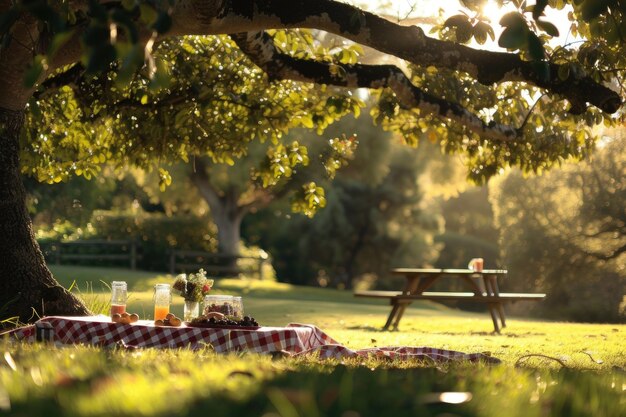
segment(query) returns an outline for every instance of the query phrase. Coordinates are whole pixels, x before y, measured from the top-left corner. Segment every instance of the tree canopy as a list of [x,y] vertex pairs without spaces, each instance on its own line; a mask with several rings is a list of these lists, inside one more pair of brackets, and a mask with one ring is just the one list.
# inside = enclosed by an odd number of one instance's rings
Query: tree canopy
[[[38,92],[30,102],[31,113],[50,127],[59,114],[83,111],[88,119],[109,116],[107,130],[119,138],[116,146],[107,146],[105,132],[84,130],[82,137],[98,136],[89,146],[113,151],[92,150],[89,158],[66,157],[79,173],[91,174],[85,160],[128,159],[145,166],[150,150],[158,150],[164,160],[200,150],[224,161],[243,153],[247,139],[274,137],[288,123],[310,126],[328,123],[334,112],[355,111],[355,104],[313,97],[304,105],[298,101],[314,92],[307,83],[374,89],[378,104],[373,111],[375,118],[386,128],[400,132],[410,144],[416,144],[425,135],[435,137],[445,151],[467,154],[473,180],[484,181],[509,164],[536,172],[570,157],[585,158],[594,147],[593,125],[613,123],[623,99],[622,2],[586,0],[577,2],[500,0],[496,3],[510,10],[496,23],[485,12],[486,0],[461,0],[462,13],[443,17],[429,27],[407,26],[337,1],[171,1],[75,2],[70,5],[39,0],[14,3],[4,15],[2,36],[6,50],[16,46],[18,25],[27,15],[36,18],[49,45],[37,55],[23,79],[43,95],[54,89],[52,100],[41,99]],[[359,44],[405,61],[404,70],[391,65],[361,64],[368,58]],[[221,123],[215,117],[219,112],[249,122],[216,137],[210,133]],[[570,34],[561,42],[557,26],[546,17],[546,11],[556,11],[571,22]],[[261,68],[269,80],[305,81],[277,90],[259,88],[263,78]],[[228,33],[239,49],[226,39],[170,38],[174,35]],[[285,100],[291,110],[300,109],[299,115],[279,121],[277,100]],[[323,30],[348,40],[328,46],[315,34]],[[198,103],[212,93],[205,106],[213,106],[213,113],[198,110]],[[264,106],[253,93],[262,91],[268,96]],[[142,128],[141,120],[159,121]],[[58,172],[49,174],[54,181],[61,178]],[[240,49],[258,68],[243,59]],[[64,165],[55,163],[52,170],[60,171]],[[65,142],[64,131],[55,130]],[[47,144],[56,150],[58,141]],[[174,124],[179,131],[171,135]]]

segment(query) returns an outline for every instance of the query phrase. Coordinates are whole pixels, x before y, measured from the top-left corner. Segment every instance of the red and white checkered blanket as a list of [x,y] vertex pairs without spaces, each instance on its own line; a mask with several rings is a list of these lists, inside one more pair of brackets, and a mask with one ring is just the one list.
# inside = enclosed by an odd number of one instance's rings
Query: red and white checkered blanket
[[[211,346],[216,352],[247,351],[262,353],[280,352],[291,355],[317,354],[321,358],[367,357],[371,355],[401,360],[422,359],[437,362],[462,361],[500,363],[498,359],[478,353],[467,354],[462,352],[424,347],[380,347],[352,350],[342,345],[315,326],[303,324],[290,324],[285,327],[261,327],[255,330],[207,328],[190,327],[186,326],[176,327],[155,326],[153,322],[141,320],[137,323],[127,324],[113,323],[107,316],[73,317],[62,317],[50,316],[39,320],[51,324],[54,332],[54,340],[56,344],[83,344],[107,346],[122,346],[128,348],[153,347],[164,348],[187,348],[196,349]],[[36,340],[36,329],[34,324],[13,330],[5,334],[17,339],[32,342]]]

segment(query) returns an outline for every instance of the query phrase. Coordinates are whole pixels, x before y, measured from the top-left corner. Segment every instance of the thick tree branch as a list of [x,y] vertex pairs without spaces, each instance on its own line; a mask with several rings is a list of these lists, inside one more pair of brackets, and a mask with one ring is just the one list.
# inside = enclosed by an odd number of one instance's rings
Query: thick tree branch
[[487,139],[503,141],[513,140],[518,137],[518,131],[509,126],[492,123],[487,124],[483,120],[460,105],[431,95],[413,85],[405,74],[395,66],[387,65],[342,65],[319,61],[294,58],[277,50],[271,37],[265,32],[232,34],[230,35],[244,53],[273,79],[284,79],[353,88],[378,88],[387,87],[394,91],[404,109],[418,109],[422,112],[453,120],[465,126],[471,131]]
[[331,0],[266,0],[262,1],[236,0],[208,1],[202,0],[179,0],[175,6],[173,15],[175,23],[173,34],[213,34],[261,31],[272,28],[309,28],[327,31],[408,61],[422,67],[432,66],[465,72],[481,83],[487,85],[509,81],[522,81],[535,85],[569,100],[574,111],[579,112],[586,108],[587,102],[609,113],[615,113],[622,105],[620,95],[598,83],[586,75],[576,76],[572,74],[567,80],[561,81],[557,75],[558,65],[550,65],[551,77],[546,81],[534,70],[531,62],[523,61],[518,54],[495,52],[475,49],[452,42],[439,40],[426,36],[421,28],[414,26],[402,26],[350,5]]
[[209,204],[212,209],[213,209],[222,205],[220,192],[213,185],[207,172],[207,167],[205,162],[199,156],[193,159],[195,164],[193,172],[189,176],[191,181],[197,188],[201,195]]
[[54,75],[49,77],[43,82],[38,90],[34,92],[33,96],[37,99],[43,98],[50,93],[64,86],[68,86],[75,90],[78,83],[82,80],[85,73],[85,69],[83,65],[78,63],[68,68],[66,71],[60,71]]
[[626,245],[622,245],[608,253],[594,252],[586,252],[586,254],[600,260],[607,261],[609,261],[617,258],[621,255],[625,253],[626,253]]

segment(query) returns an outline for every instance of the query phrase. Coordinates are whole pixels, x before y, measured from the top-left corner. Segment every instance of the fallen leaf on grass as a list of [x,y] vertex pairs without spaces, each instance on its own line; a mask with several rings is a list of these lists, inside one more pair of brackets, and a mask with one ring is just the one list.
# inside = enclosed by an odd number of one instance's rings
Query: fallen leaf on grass
[[12,357],[10,353],[9,351],[5,352],[4,357],[5,360],[9,366],[13,371],[17,371],[17,368],[15,362]]
[[30,374],[34,383],[38,386],[41,387],[43,386],[43,380],[40,368],[38,367],[34,367],[30,369]]

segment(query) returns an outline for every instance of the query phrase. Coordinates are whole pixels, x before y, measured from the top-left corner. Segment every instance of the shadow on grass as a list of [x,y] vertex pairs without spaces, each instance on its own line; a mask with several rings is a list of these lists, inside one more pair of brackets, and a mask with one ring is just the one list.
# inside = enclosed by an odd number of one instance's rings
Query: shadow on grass
[[389,332],[389,330],[384,330],[380,327],[369,326],[365,325],[357,325],[353,326],[347,326],[346,329],[349,330],[358,330],[374,332]]

